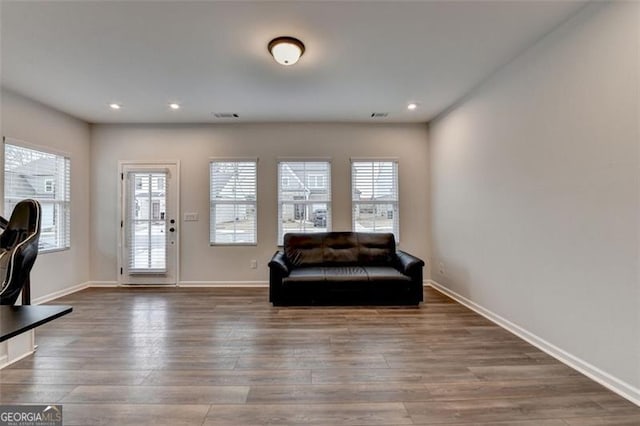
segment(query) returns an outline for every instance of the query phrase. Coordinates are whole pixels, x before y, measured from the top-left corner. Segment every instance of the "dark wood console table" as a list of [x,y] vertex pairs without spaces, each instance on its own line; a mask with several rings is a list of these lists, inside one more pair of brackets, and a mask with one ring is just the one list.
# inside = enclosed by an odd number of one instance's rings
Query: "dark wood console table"
[[12,306],[2,305],[0,308],[0,342],[7,342],[6,346],[0,347],[2,350],[0,354],[0,368],[5,366],[25,357],[34,352],[35,348],[35,336],[33,332],[35,328],[72,312],[72,307],[65,305],[24,305]]
[[4,341],[39,326],[72,312],[72,307],[65,305],[19,305],[15,306],[0,306],[0,342]]

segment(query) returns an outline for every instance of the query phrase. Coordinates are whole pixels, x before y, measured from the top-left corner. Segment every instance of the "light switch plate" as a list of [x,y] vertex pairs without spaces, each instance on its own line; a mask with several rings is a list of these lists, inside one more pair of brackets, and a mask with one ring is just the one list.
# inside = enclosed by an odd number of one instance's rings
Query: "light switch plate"
[[184,216],[184,220],[185,222],[190,221],[197,221],[199,220],[198,215],[198,213],[185,213]]

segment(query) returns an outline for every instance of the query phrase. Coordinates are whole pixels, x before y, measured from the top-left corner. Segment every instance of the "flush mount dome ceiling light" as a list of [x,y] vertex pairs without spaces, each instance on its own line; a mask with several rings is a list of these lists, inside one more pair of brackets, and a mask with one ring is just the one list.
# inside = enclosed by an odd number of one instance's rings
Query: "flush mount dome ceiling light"
[[278,37],[270,41],[268,45],[268,49],[271,54],[278,63],[287,66],[295,64],[303,54],[305,51],[305,46],[301,41],[292,37],[285,36],[281,37]]

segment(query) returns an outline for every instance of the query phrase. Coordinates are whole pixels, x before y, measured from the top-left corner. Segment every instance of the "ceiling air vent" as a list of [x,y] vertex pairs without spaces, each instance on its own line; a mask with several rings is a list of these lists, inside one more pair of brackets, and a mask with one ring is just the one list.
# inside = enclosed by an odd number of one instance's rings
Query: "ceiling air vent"
[[219,118],[239,118],[239,115],[236,113],[213,113],[214,117]]
[[374,112],[371,114],[371,118],[386,118],[388,115],[388,113],[384,112]]

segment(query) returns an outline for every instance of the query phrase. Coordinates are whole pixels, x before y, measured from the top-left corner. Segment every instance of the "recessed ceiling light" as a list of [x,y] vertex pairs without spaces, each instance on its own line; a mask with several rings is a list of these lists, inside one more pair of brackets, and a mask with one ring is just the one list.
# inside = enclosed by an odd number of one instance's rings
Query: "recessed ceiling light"
[[180,109],[180,105],[177,103],[170,103],[169,106],[172,110],[176,110]]
[[419,106],[415,103],[411,103],[406,107],[410,110],[414,110],[418,108],[416,107]]
[[119,110],[121,107],[121,105],[117,103],[113,103],[109,104],[109,107],[114,110]]
[[268,45],[268,50],[274,58],[279,64],[287,66],[295,64],[303,54],[305,51],[305,46],[301,41],[292,37],[285,36],[281,37],[278,37],[270,41]]

